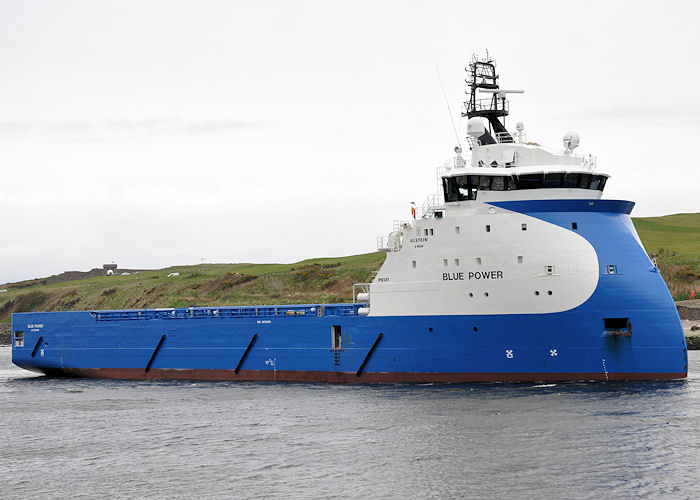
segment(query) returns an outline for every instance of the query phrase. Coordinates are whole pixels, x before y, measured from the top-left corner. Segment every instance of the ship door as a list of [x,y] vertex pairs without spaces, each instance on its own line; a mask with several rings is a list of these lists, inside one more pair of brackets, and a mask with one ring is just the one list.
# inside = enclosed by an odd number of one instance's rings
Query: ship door
[[332,349],[342,349],[342,333],[340,325],[332,325]]
[[333,325],[331,331],[331,338],[332,346],[331,350],[333,358],[333,362],[334,366],[340,366],[340,357],[342,349],[342,331],[340,325]]

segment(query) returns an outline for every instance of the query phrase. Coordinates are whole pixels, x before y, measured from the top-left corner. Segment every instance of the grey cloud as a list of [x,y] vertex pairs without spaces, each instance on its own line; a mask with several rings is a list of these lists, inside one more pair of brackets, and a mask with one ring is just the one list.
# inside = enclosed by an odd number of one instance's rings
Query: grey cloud
[[273,124],[260,120],[228,119],[204,120],[188,120],[176,117],[153,117],[142,119],[77,120],[70,120],[46,122],[42,121],[8,121],[0,122],[0,140],[14,138],[47,138],[59,141],[92,142],[117,142],[127,140],[141,140],[164,136],[189,136],[220,135],[252,131],[272,127]]

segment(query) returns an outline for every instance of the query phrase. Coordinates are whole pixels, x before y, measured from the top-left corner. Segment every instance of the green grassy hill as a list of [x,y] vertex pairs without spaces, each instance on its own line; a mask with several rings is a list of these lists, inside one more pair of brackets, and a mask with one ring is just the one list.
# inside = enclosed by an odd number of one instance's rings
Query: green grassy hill
[[[106,276],[49,284],[39,279],[0,286],[9,290],[0,295],[0,321],[9,322],[11,313],[36,310],[75,310],[170,307],[197,305],[245,305],[352,301],[352,284],[371,281],[386,257],[383,251],[349,257],[312,259],[292,264],[206,264],[190,266],[179,266],[127,275]],[[647,251],[655,257],[672,293],[677,300],[689,299],[691,288],[700,293],[700,213],[648,218],[637,218],[633,220]],[[180,273],[175,277],[167,277],[172,272]]]
[[[190,266],[179,266],[127,275],[104,276],[52,284],[45,284],[39,279],[0,286],[9,290],[0,295],[0,321],[9,321],[12,312],[22,312],[35,310],[75,310],[170,307],[190,306],[194,304],[215,306],[228,305],[285,304],[319,302],[329,303],[352,301],[352,284],[371,281],[384,260],[384,251],[348,257],[312,259],[292,264],[206,264]],[[171,273],[179,273],[179,276],[167,277]]]
[[685,300],[690,298],[690,292],[693,288],[700,295],[700,213],[693,214],[679,214],[660,217],[640,218],[633,218],[633,222],[646,249],[650,256],[655,257],[662,274],[668,285],[671,292],[676,300]]

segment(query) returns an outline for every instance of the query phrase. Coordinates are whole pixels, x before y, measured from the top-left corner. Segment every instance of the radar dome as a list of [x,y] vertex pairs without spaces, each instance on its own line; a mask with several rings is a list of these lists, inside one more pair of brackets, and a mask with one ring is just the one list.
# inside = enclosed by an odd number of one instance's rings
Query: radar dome
[[108,270],[107,271],[107,276],[112,276],[114,273],[115,272],[111,269],[110,269]]
[[570,131],[564,135],[563,140],[564,147],[566,151],[570,152],[574,150],[575,148],[579,146],[580,140],[579,136],[576,132]]
[[481,119],[477,117],[471,117],[467,122],[467,134],[474,138],[478,138],[485,134],[486,130],[484,125]]
[[524,126],[523,122],[517,122],[516,125],[516,129],[518,132],[522,132],[524,130]]

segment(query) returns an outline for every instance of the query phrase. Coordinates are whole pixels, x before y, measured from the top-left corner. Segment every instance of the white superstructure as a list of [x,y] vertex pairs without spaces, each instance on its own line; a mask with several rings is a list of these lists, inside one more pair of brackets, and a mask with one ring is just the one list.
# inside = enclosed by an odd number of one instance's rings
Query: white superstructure
[[[601,197],[608,175],[596,171],[596,157],[573,154],[580,140],[575,132],[565,133],[563,151],[553,151],[526,139],[523,125],[518,123],[516,133],[510,134],[498,119],[509,114],[504,92],[499,91],[493,63],[474,60],[469,69],[473,78],[472,97],[463,116],[468,116],[468,137],[471,155],[465,159],[457,147],[457,156],[438,169],[442,191],[429,198],[418,219],[397,223],[388,238],[378,239],[380,248],[387,251],[387,259],[369,288],[370,307],[362,311],[370,316],[453,315],[553,313],[573,309],[587,300],[597,288],[599,264],[596,251],[587,240],[578,234],[576,220],[567,228],[494,205],[498,202],[552,200],[588,200],[592,204]],[[488,104],[474,98],[476,90],[484,88],[493,95]]]

